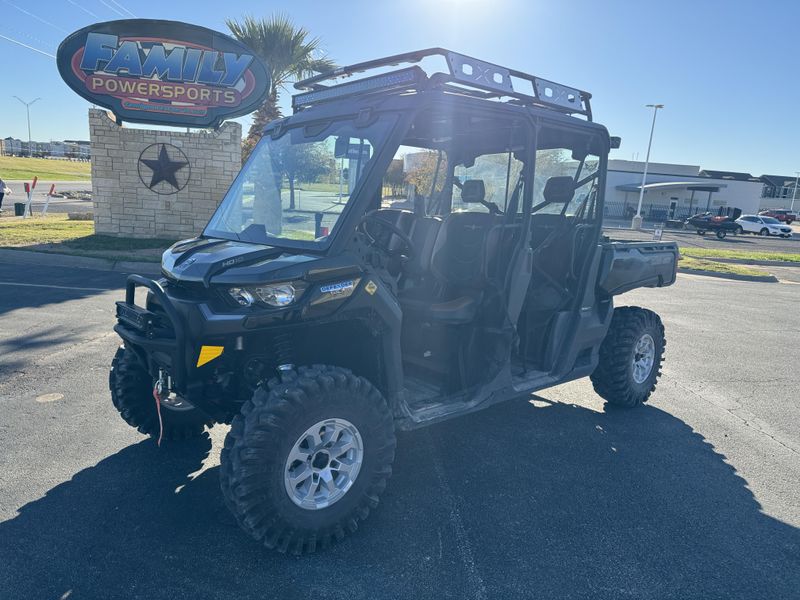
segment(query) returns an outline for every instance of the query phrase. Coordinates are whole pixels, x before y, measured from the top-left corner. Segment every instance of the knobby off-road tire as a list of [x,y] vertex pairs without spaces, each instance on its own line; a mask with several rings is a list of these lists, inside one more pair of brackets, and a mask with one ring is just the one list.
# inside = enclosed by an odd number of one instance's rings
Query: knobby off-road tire
[[[122,345],[117,351],[113,359],[109,379],[112,402],[127,423],[142,433],[158,438],[160,432],[157,410],[153,393],[154,381],[142,364],[135,352]],[[163,439],[170,440],[190,439],[202,435],[206,425],[213,425],[213,421],[200,411],[192,407],[172,408],[162,402],[161,411],[163,426]]]
[[[234,419],[221,454],[220,483],[225,502],[239,524],[247,533],[270,549],[297,554],[311,553],[351,534],[376,506],[390,476],[396,443],[393,418],[384,398],[369,381],[340,367],[314,365],[289,372],[259,388]],[[347,482],[335,468],[342,468],[342,462],[351,465],[360,464],[355,476]],[[333,492],[322,480],[334,482]],[[322,469],[328,468],[327,477],[323,477]],[[338,454],[344,447],[349,447],[345,454]]]
[[[657,314],[649,310],[638,307],[620,307],[615,309],[609,330],[601,346],[599,364],[591,376],[595,391],[610,404],[630,408],[646,401],[655,388],[657,380],[660,375],[666,341],[662,322]],[[646,367],[646,355],[651,355],[652,361],[648,371]]]

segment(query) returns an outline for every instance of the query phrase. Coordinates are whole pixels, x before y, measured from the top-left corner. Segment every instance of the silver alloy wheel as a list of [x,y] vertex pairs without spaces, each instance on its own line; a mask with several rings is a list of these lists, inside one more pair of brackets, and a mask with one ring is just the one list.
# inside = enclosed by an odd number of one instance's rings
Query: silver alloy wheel
[[284,474],[285,488],[292,502],[304,509],[317,510],[330,506],[342,498],[350,488],[358,476],[363,460],[364,455],[362,438],[356,427],[348,421],[340,418],[333,418],[321,421],[308,428],[293,445],[286,462]]
[[653,338],[650,334],[645,333],[639,339],[634,349],[632,365],[632,375],[634,380],[637,384],[641,384],[650,376],[655,360],[655,344]]

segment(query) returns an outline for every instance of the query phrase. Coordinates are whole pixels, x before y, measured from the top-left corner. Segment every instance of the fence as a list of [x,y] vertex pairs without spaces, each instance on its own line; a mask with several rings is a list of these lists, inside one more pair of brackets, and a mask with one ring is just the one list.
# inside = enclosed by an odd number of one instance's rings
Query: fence
[[[641,212],[644,222],[662,222],[671,219],[685,220],[696,214],[706,212],[706,202],[702,200],[688,205],[678,204],[673,208],[662,203],[652,202],[643,202]],[[604,206],[603,217],[604,221],[622,220],[630,221],[636,213],[638,202],[607,202]],[[710,206],[709,211],[716,214],[732,214],[733,208],[724,206],[720,207]]]

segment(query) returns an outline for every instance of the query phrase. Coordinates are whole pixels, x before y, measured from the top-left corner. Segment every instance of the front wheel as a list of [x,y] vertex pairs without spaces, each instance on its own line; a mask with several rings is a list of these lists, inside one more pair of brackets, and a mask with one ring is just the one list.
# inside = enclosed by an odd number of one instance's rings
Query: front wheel
[[706,234],[706,230],[698,229],[697,232],[698,235],[704,236]]
[[[159,413],[153,393],[154,381],[134,351],[123,345],[117,351],[113,359],[109,379],[112,402],[127,423],[142,433],[157,438],[162,430],[159,421]],[[197,437],[204,433],[205,427],[213,425],[213,421],[199,410],[179,397],[172,394],[160,400],[161,421],[163,425],[163,438],[168,440],[187,439]]]
[[600,348],[600,361],[591,378],[595,391],[610,404],[630,408],[646,401],[654,390],[660,373],[666,341],[662,322],[655,312],[638,307],[621,307],[615,309],[609,330]]
[[762,228],[759,233],[760,236],[769,236],[769,230],[766,228]]
[[273,380],[267,388],[259,388],[234,419],[221,455],[220,482],[225,501],[242,529],[269,548],[299,554],[312,552],[352,533],[375,507],[390,475],[396,445],[393,418],[384,398],[368,380],[339,367],[316,365],[283,374],[281,381]]
[[721,230],[717,230],[715,234],[718,239],[723,239],[726,237],[726,233],[725,231],[720,229]]

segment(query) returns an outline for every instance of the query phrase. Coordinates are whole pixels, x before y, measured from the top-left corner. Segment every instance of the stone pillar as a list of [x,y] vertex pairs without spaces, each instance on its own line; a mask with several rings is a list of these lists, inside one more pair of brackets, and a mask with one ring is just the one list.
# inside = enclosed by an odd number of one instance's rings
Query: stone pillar
[[91,167],[95,233],[123,237],[182,239],[199,235],[241,167],[241,124],[227,121],[219,130],[202,130],[189,132],[137,129],[119,126],[105,110],[89,109],[89,118],[92,162]]

